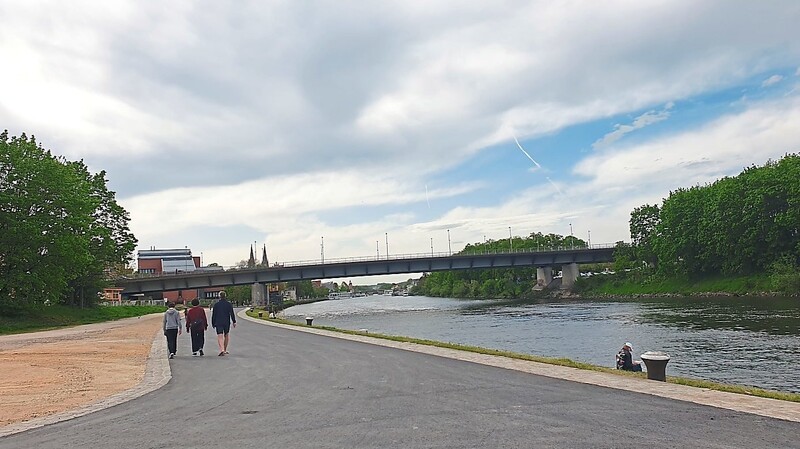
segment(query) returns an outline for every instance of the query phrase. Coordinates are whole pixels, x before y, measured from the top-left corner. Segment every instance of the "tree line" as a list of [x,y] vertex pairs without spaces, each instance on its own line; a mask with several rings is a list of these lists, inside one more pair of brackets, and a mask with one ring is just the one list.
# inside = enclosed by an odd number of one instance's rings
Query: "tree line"
[[762,166],[750,166],[737,176],[722,178],[710,184],[675,190],[659,205],[645,204],[632,211],[630,221],[632,244],[629,248],[619,247],[618,258],[634,262],[636,267],[659,275],[698,278],[713,276],[738,276],[762,273],[777,276],[788,276],[787,280],[797,281],[797,268],[800,261],[800,155],[789,154],[777,161],[769,161]]
[[108,189],[105,171],[92,173],[82,161],[69,161],[46,150],[35,139],[24,134],[12,137],[5,131],[0,134],[0,314],[13,315],[29,307],[45,304],[87,305],[96,302],[107,278],[125,269],[137,242],[128,227],[129,215],[116,201],[114,192]]
[[[522,298],[530,296],[536,283],[536,267],[521,267],[517,268],[479,269],[424,273],[417,286],[412,289],[411,293],[417,295],[466,298]],[[464,249],[456,254],[469,254],[486,252],[491,253],[514,251],[533,251],[560,248],[579,248],[587,246],[585,241],[576,237],[534,232],[526,237],[516,236],[510,239],[490,240],[483,243],[467,244]]]

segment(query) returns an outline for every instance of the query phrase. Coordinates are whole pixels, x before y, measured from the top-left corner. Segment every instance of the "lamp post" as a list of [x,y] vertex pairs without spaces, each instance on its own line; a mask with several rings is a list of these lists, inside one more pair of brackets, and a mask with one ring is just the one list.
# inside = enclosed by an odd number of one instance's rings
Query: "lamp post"
[[510,252],[513,252],[513,246],[512,231],[512,227],[510,226],[508,227],[509,233],[509,238],[510,248]]
[[387,233],[386,231],[385,236],[386,255],[386,256],[388,260],[389,254],[388,237],[388,231]]
[[321,239],[321,263],[324,264],[324,236],[322,236]]
[[376,240],[376,259],[379,259],[379,242],[380,241]]
[[591,232],[590,230],[586,231],[588,232],[588,247],[591,248]]
[[449,255],[452,255],[451,241],[450,236],[450,231],[448,228],[447,232],[448,240],[448,245]]
[[575,248],[574,247],[573,230],[572,223],[569,223],[570,229],[570,235],[571,239],[570,240],[571,248]]
[[430,240],[431,256],[434,257],[434,250],[433,241],[433,237],[431,237]]

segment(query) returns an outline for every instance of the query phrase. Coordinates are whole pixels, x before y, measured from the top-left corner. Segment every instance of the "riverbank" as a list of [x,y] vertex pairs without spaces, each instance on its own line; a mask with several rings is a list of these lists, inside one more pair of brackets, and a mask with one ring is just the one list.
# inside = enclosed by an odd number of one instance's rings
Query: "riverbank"
[[718,278],[695,279],[681,278],[669,278],[656,276],[608,274],[583,277],[578,280],[572,293],[584,298],[641,297],[703,296],[707,297],[726,296],[798,296],[798,291],[775,291],[773,280],[769,277],[761,275]]
[[[310,326],[290,320],[267,318],[265,313],[260,319],[276,323],[304,328],[320,329],[345,335],[362,336],[403,343],[410,343],[487,355],[505,357],[511,359],[528,361],[589,371],[600,372],[630,378],[646,378],[645,373],[633,373],[577,361],[566,358],[554,358],[514,352],[446,342],[372,332],[342,329],[331,326]],[[794,402],[800,402],[800,394],[745,386],[721,383],[700,379],[688,378],[676,376],[668,376],[668,383],[730,393]],[[258,314],[259,309],[247,312],[248,316],[259,320]]]

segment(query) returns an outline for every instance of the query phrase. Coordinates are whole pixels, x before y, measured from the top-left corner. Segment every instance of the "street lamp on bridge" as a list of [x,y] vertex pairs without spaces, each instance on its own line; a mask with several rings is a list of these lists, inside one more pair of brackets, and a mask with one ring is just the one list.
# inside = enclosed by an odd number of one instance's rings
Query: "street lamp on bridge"
[[448,228],[447,232],[448,240],[448,245],[449,255],[452,255],[451,241],[450,236],[450,231]]

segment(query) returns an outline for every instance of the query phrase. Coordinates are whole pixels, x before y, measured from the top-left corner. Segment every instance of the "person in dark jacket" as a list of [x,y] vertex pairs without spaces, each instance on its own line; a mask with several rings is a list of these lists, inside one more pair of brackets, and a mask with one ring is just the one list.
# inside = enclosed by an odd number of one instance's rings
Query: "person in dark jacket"
[[204,335],[208,325],[205,309],[199,305],[199,300],[196,298],[191,301],[192,307],[186,311],[186,328],[191,337],[192,351],[193,356],[197,355],[202,356],[204,355],[203,349],[204,345]]
[[167,340],[168,351],[170,359],[174,358],[177,350],[177,338],[181,331],[181,322],[180,313],[175,308],[175,304],[171,302],[168,302],[168,308],[163,317],[163,330]]
[[212,326],[216,329],[218,343],[220,351],[218,355],[223,356],[228,354],[227,348],[229,343],[229,335],[231,324],[236,328],[236,319],[233,307],[227,300],[225,291],[221,291],[219,301],[214,304],[212,311]]
[[641,372],[642,370],[641,362],[637,361],[633,361],[632,354],[632,346],[630,342],[626,342],[620,351],[617,356],[617,369],[627,370],[628,371]]

